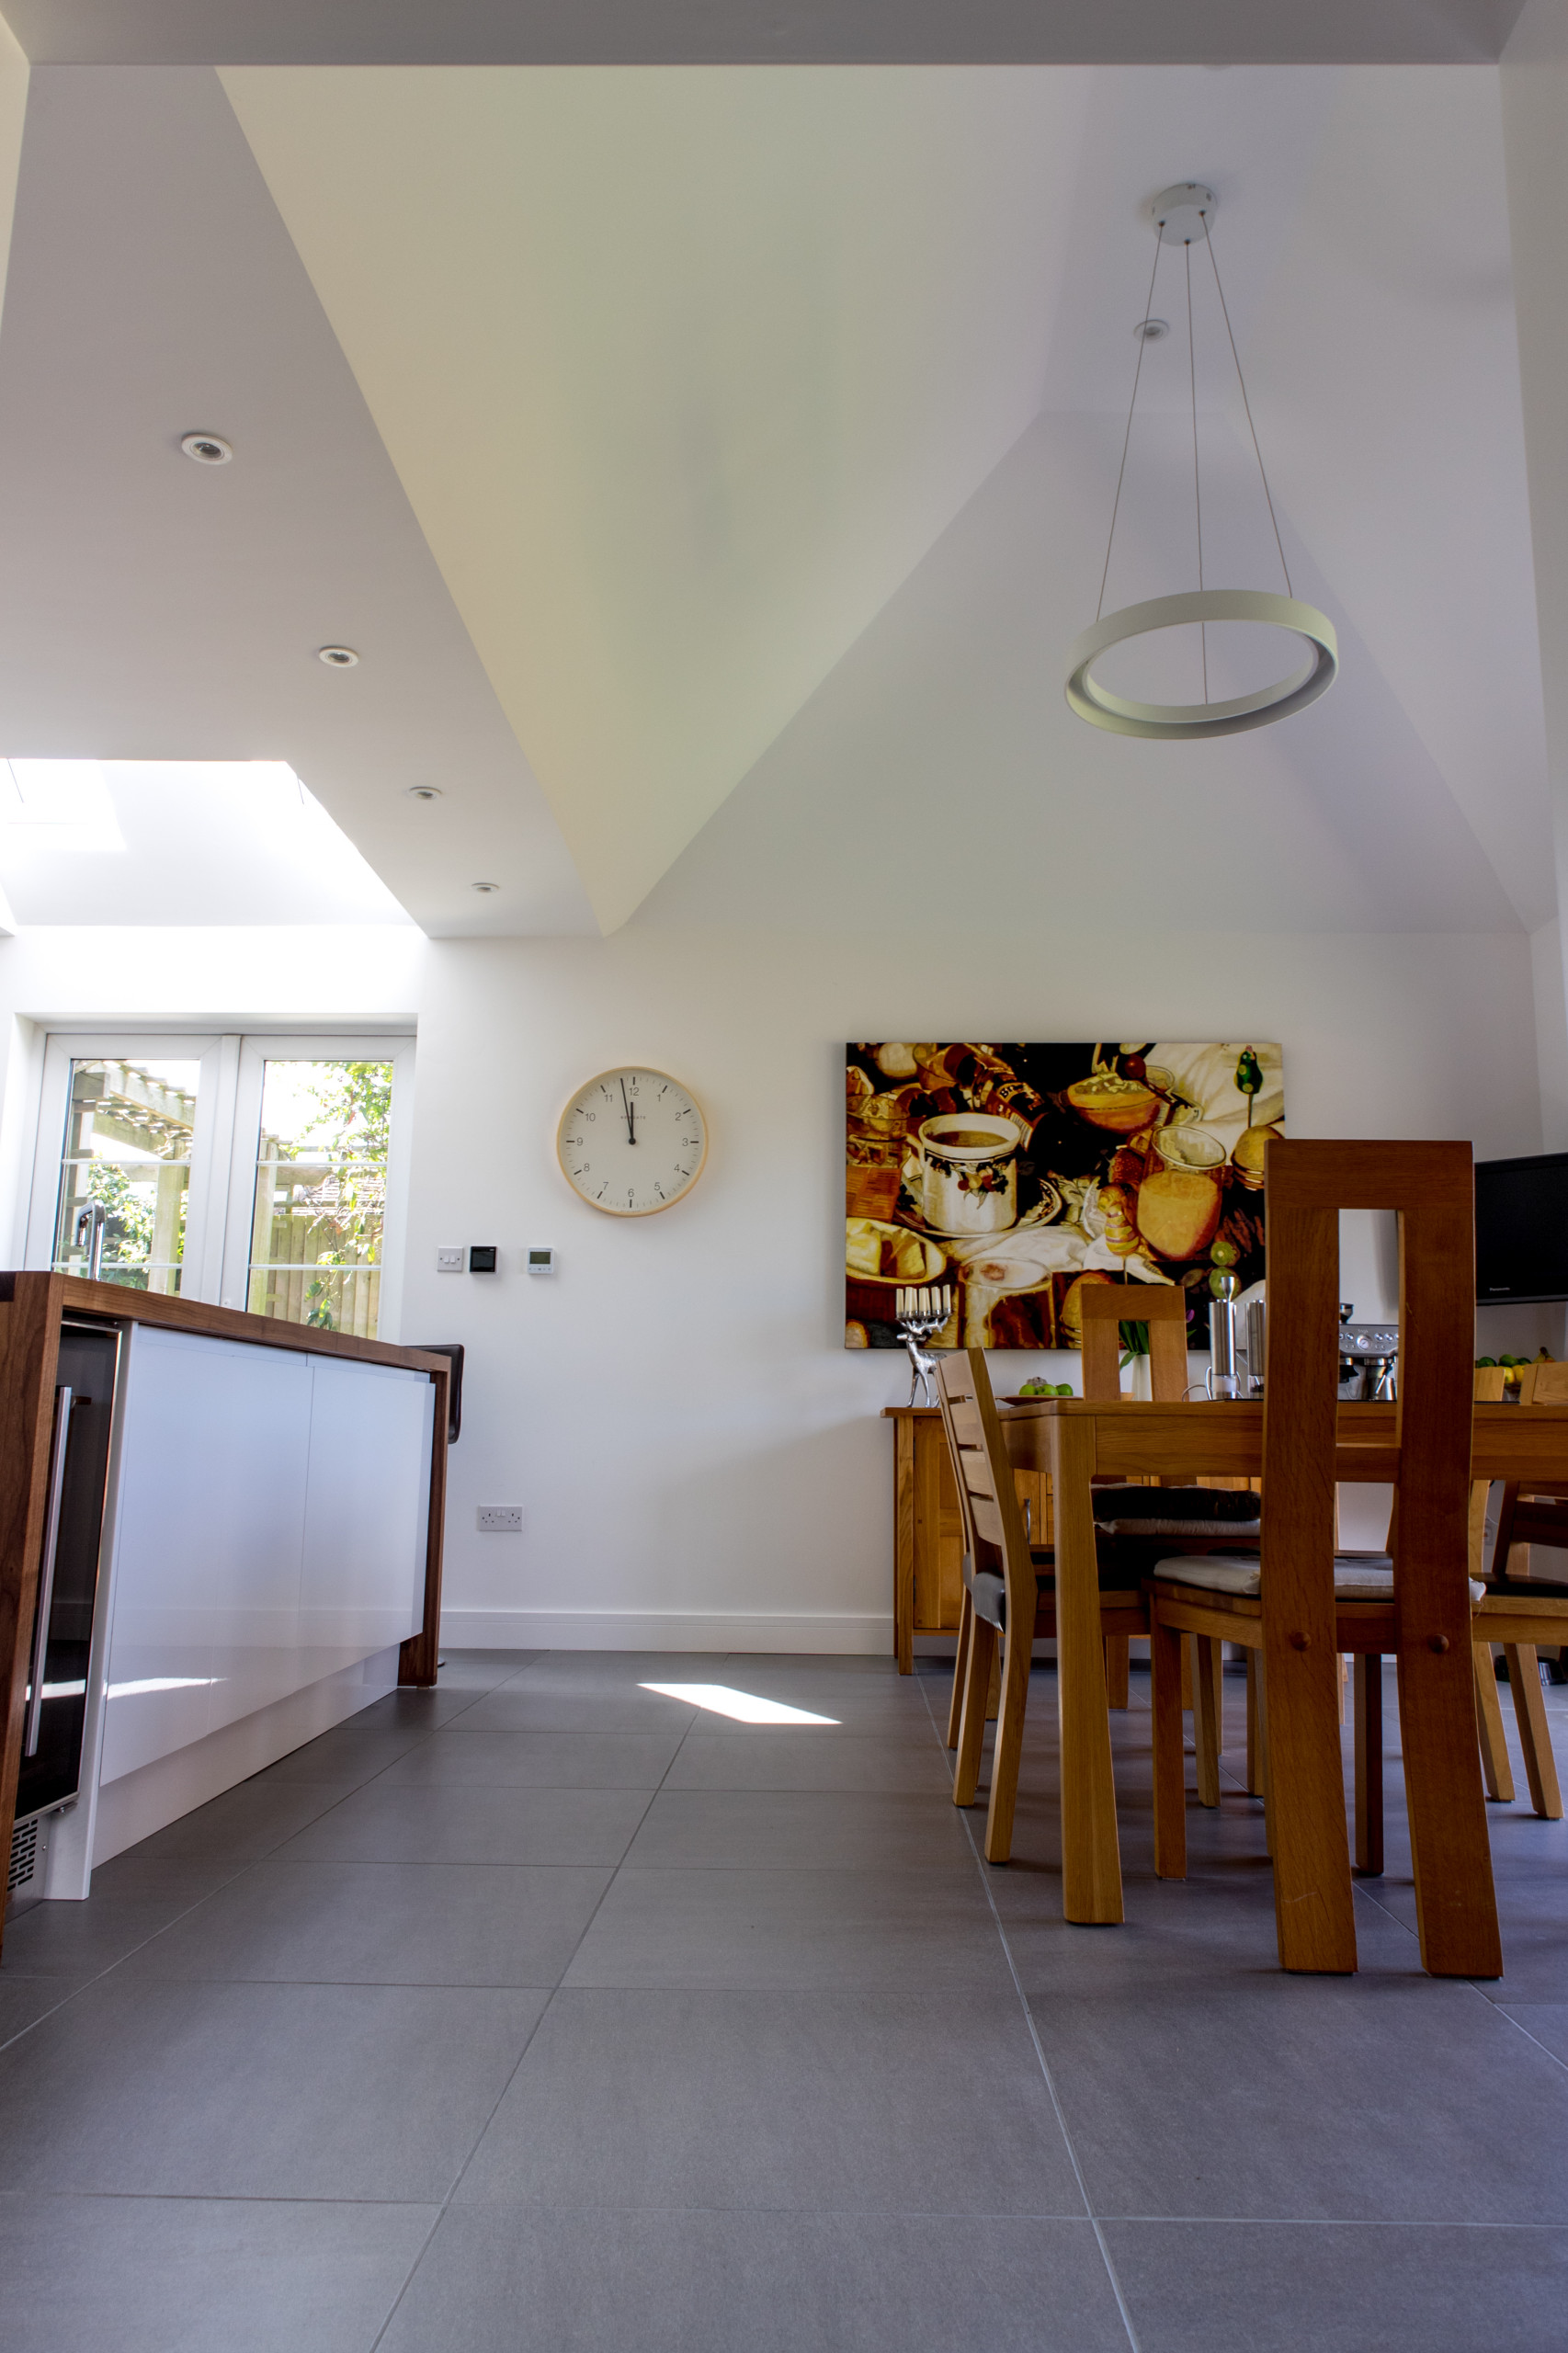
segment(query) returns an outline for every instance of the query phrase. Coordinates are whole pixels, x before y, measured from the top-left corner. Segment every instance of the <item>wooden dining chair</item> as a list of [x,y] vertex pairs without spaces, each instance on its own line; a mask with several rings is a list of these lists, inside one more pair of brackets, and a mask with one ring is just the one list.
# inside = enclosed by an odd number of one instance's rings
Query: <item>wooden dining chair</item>
[[[1497,1705],[1492,1644],[1503,1645],[1532,1810],[1543,1819],[1562,1819],[1563,1806],[1541,1692],[1539,1649],[1568,1643],[1568,1580],[1537,1573],[1530,1547],[1568,1550],[1568,1491],[1520,1492],[1520,1482],[1505,1483],[1492,1563],[1479,1564],[1486,1589],[1473,1614],[1477,1687],[1489,1686],[1494,1708]],[[1568,1364],[1550,1362],[1526,1366],[1520,1381],[1520,1407],[1568,1404]],[[1504,1748],[1501,1775],[1489,1768],[1487,1784],[1508,1774]],[[1513,1794],[1510,1776],[1495,1794]]]
[[[1155,1404],[1182,1403],[1189,1389],[1187,1328],[1192,1296],[1180,1286],[1090,1285],[1079,1292],[1083,1353],[1083,1394],[1086,1400],[1113,1400],[1120,1394],[1120,1325],[1129,1322],[1144,1324],[1148,1329],[1151,1397]],[[1219,1760],[1223,1745],[1222,1645],[1208,1637],[1191,1637],[1183,1664],[1183,1699],[1192,1709],[1199,1801],[1211,1808],[1220,1802]],[[1205,1500],[1228,1483],[1209,1483],[1200,1490],[1172,1490],[1160,1516],[1162,1527],[1130,1525],[1142,1504],[1129,1494],[1119,1518],[1100,1503],[1095,1517],[1106,1533],[1125,1545],[1180,1534],[1171,1522],[1211,1516],[1213,1507]],[[1124,1710],[1129,1702],[1129,1637],[1108,1636],[1105,1643],[1108,1705]],[[1256,1518],[1256,1505],[1234,1508],[1237,1522]],[[1248,1753],[1248,1787],[1254,1785],[1254,1761]],[[1248,1654],[1249,1704],[1252,1666]],[[1246,1482],[1235,1483],[1245,1494]]]
[[[1267,1147],[1269,1326],[1264,1403],[1262,1540],[1258,1565],[1242,1590],[1235,1563],[1164,1563],[1150,1593],[1154,1693],[1156,1872],[1185,1875],[1185,1801],[1176,1675],[1181,1631],[1222,1632],[1260,1651],[1279,1961],[1287,1970],[1348,1972],[1358,1964],[1337,1706],[1337,1654],[1362,1651],[1395,1655],[1422,1960],[1432,1974],[1499,1975],[1501,1959],[1476,1733],[1469,1547],[1473,1302],[1473,1180],[1468,1144],[1344,1143],[1277,1138]],[[1401,1353],[1393,1462],[1397,1515],[1389,1569],[1335,1554],[1337,1222],[1344,1208],[1392,1209],[1399,1215]]]
[[[1186,1336],[1187,1294],[1172,1286],[1089,1285],[1079,1294],[1083,1305],[1082,1394],[1101,1403],[1120,1395],[1120,1324],[1124,1320],[1147,1323],[1152,1332],[1151,1365],[1153,1393],[1157,1402],[1179,1402],[1187,1387]],[[948,1727],[948,1748],[958,1748],[972,1629],[973,1605],[966,1569]],[[938,1386],[938,1399],[957,1488],[964,1562],[972,1563],[974,1548],[969,1496],[960,1472],[959,1449],[946,1392]],[[1104,1638],[1108,1705],[1124,1710],[1129,1702],[1129,1637],[1110,1635]],[[1051,1564],[1052,1552],[1042,1529],[1030,1529],[1026,1511],[1026,1534],[1038,1569]],[[987,1705],[987,1721],[997,1713],[997,1679],[994,1666]],[[1129,1291],[1135,1291],[1139,1313],[1126,1315]]]
[[[1009,1856],[1033,1643],[1056,1636],[1055,1591],[1049,1549],[1029,1547],[1002,1422],[993,1395],[983,1351],[971,1349],[939,1358],[937,1376],[953,1451],[956,1482],[966,1495],[973,1547],[967,1584],[971,1608],[959,1710],[954,1803],[972,1804],[979,1782],[986,1700],[998,1637],[1002,1640],[1001,1706],[993,1760],[985,1839],[986,1859],[1003,1863]],[[1196,1488],[1159,1491],[1119,1487],[1100,1491],[1094,1503],[1107,1543],[1101,1564],[1101,1635],[1124,1638],[1145,1632],[1148,1620],[1142,1592],[1144,1555],[1125,1558],[1128,1544],[1159,1552],[1180,1540],[1210,1552],[1233,1527],[1241,1541],[1256,1541],[1250,1495]],[[1137,1516],[1153,1500],[1171,1518]]]
[[[1010,1851],[1021,1750],[1025,1696],[1034,1641],[1055,1638],[1054,1584],[1050,1571],[1031,1552],[983,1349],[954,1351],[938,1360],[937,1373],[954,1444],[956,1481],[967,1494],[974,1546],[968,1583],[971,1605],[970,1641],[961,1697],[953,1799],[961,1807],[974,1802],[983,1741],[985,1700],[999,1635],[1002,1641],[1002,1701],[993,1760],[984,1847],[988,1861],[1006,1861]],[[1142,1597],[1137,1591],[1105,1596],[1101,1607],[1102,1634],[1141,1634],[1148,1623]]]

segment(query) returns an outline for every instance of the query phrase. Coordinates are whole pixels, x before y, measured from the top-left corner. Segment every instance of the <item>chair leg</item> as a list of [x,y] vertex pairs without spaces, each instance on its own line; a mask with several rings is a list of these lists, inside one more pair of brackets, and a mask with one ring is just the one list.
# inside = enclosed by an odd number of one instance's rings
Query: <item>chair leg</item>
[[1021,1630],[1009,1624],[1003,1650],[1002,1697],[994,1749],[984,1851],[988,1863],[1006,1863],[1010,1853],[1032,1653],[1033,1626]]
[[1181,1654],[1180,1682],[1181,1705],[1184,1712],[1191,1711],[1194,1705],[1194,1681],[1193,1660],[1197,1639],[1188,1637],[1183,1640]]
[[1494,1668],[1494,1653],[1490,1643],[1479,1642],[1472,1644],[1478,1730],[1484,1781],[1489,1801],[1511,1802],[1516,1796]]
[[1001,1697],[1002,1649],[999,1643],[993,1647],[992,1664],[985,1705],[985,1718],[987,1722],[994,1722],[999,1714]]
[[1160,1621],[1155,1605],[1151,1607],[1150,1627],[1153,1713],[1154,1845],[1156,1876],[1180,1880],[1186,1877],[1185,1760],[1180,1683],[1186,1637]]
[[1195,1728],[1197,1757],[1197,1784],[1199,1802],[1207,1808],[1217,1808],[1220,1802],[1219,1762],[1221,1739],[1220,1729],[1220,1685],[1221,1644],[1214,1637],[1196,1637],[1197,1663],[1195,1699]]
[[1382,1664],[1381,1655],[1357,1654],[1353,1660],[1355,1782],[1355,1869],[1363,1875],[1377,1876],[1383,1872]]
[[1268,1732],[1267,1683],[1264,1653],[1260,1648],[1253,1654],[1256,1664],[1256,1712],[1260,1791],[1265,1806],[1265,1847],[1271,1859],[1275,1851],[1275,1812],[1269,1758]]
[[1258,1711],[1259,1677],[1259,1653],[1249,1645],[1245,1652],[1246,1694],[1245,1785],[1249,1795],[1261,1798],[1263,1792],[1263,1758]]
[[1105,1654],[1108,1704],[1110,1709],[1126,1711],[1130,1702],[1130,1686],[1129,1672],[1130,1641],[1126,1636],[1108,1636],[1105,1640]]
[[1537,1816],[1551,1820],[1562,1819],[1563,1808],[1541,1693],[1537,1651],[1534,1645],[1506,1645],[1505,1652],[1532,1808]]
[[966,1587],[962,1597],[947,1733],[947,1747],[952,1751],[958,1745],[970,1646],[972,1635],[973,1613],[971,1597]]
[[960,1721],[953,1792],[954,1805],[968,1806],[974,1803],[983,1745],[986,1699],[990,1685],[993,1660],[997,1648],[997,1632],[989,1621],[973,1613]]

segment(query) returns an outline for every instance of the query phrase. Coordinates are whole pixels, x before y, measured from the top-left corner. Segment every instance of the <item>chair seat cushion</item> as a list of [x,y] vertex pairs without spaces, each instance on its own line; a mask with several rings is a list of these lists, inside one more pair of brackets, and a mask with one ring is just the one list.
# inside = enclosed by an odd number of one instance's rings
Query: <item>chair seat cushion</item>
[[1163,1532],[1166,1525],[1198,1520],[1258,1524],[1261,1497],[1248,1490],[1232,1490],[1201,1486],[1157,1488],[1122,1485],[1094,1489],[1091,1495],[1093,1516],[1100,1527],[1119,1530],[1137,1522],[1136,1532]]
[[[1162,1582],[1185,1584],[1203,1590],[1255,1598],[1260,1591],[1261,1559],[1240,1556],[1179,1555],[1162,1561],[1155,1574]],[[1335,1553],[1334,1595],[1337,1600],[1384,1600],[1392,1597],[1393,1584],[1392,1558],[1385,1553]],[[1471,1580],[1471,1600],[1482,1599],[1486,1587]]]

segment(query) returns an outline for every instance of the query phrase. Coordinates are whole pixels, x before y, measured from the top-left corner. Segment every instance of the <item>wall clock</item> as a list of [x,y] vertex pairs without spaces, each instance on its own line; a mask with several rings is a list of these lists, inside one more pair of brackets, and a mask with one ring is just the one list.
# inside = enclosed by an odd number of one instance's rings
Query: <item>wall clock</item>
[[559,1125],[556,1152],[572,1188],[589,1205],[615,1216],[629,1217],[650,1215],[671,1206],[691,1189],[703,1169],[708,1135],[702,1114],[688,1091],[666,1074],[640,1066],[627,1066],[600,1074],[575,1092]]

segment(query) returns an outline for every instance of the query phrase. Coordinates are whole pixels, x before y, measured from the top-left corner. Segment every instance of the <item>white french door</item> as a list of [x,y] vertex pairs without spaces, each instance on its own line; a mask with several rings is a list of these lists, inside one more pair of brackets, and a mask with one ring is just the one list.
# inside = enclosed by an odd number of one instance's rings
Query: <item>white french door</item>
[[103,1214],[102,1278],[131,1287],[210,1301],[326,1329],[392,1338],[401,1285],[412,1039],[316,1034],[156,1036],[127,1033],[54,1033],[47,1041],[25,1264],[85,1273],[89,1242],[77,1233],[81,1212],[96,1203]]

